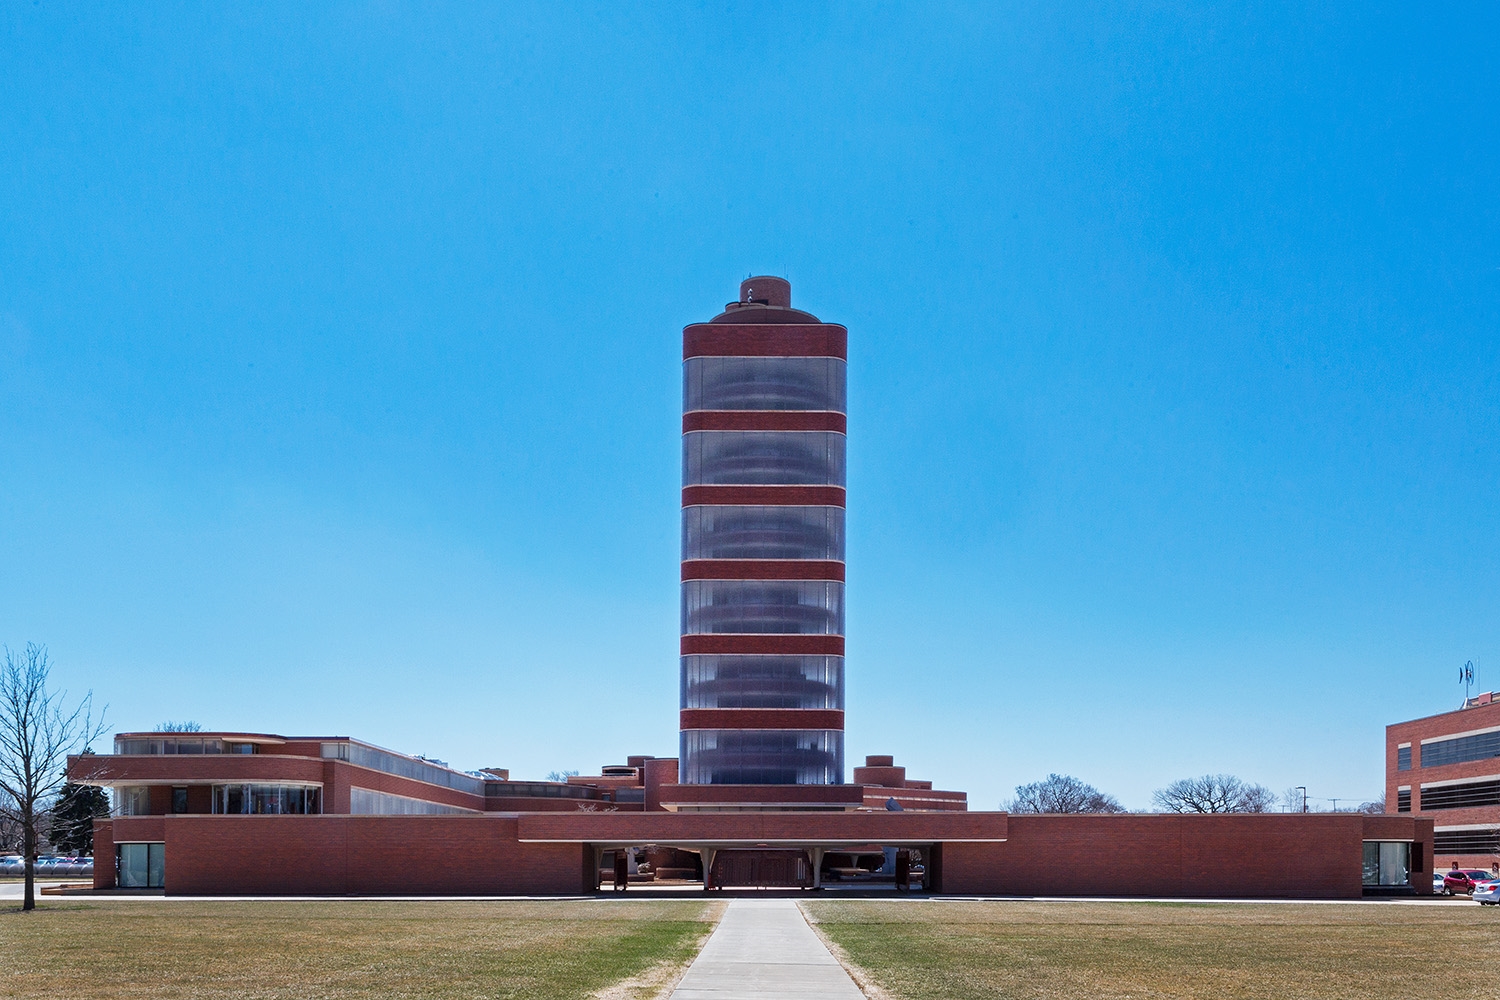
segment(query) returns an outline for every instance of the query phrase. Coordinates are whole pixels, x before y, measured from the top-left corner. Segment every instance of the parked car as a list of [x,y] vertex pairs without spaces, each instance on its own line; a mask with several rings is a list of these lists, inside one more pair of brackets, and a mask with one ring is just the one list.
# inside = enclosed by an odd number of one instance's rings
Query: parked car
[[17,855],[0,856],[0,875],[19,875],[24,874],[24,863],[22,858]]
[[1500,880],[1492,876],[1489,880],[1479,882],[1472,891],[1471,898],[1482,905],[1495,905],[1500,904]]
[[1467,870],[1455,869],[1444,872],[1444,892],[1451,895],[1455,893],[1466,894],[1472,893],[1477,883],[1481,881],[1488,881],[1493,877],[1491,872],[1483,870]]

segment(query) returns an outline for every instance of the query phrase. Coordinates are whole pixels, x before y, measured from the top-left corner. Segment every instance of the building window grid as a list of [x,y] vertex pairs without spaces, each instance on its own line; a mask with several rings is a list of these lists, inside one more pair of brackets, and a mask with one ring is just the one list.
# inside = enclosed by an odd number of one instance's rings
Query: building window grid
[[1412,797],[1410,788],[1397,791],[1397,813],[1409,813],[1411,810],[1411,801]]
[[1420,766],[1424,768],[1500,757],[1500,730],[1432,741],[1424,741],[1421,745]]
[[1398,747],[1397,752],[1397,769],[1400,771],[1409,771],[1412,767],[1412,749],[1410,745]]
[[1437,830],[1434,834],[1434,852],[1438,854],[1500,854],[1500,828],[1449,830]]
[[1422,785],[1420,791],[1420,807],[1423,812],[1427,811],[1500,805],[1500,779],[1456,784],[1432,786]]

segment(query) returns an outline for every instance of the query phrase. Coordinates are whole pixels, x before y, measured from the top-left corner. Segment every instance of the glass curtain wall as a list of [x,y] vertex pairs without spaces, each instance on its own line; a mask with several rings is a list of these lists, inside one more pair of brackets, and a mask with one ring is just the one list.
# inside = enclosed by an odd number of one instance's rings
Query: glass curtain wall
[[212,811],[216,814],[243,815],[309,815],[321,813],[321,789],[317,787],[270,784],[233,784],[229,785],[214,785],[212,789]]

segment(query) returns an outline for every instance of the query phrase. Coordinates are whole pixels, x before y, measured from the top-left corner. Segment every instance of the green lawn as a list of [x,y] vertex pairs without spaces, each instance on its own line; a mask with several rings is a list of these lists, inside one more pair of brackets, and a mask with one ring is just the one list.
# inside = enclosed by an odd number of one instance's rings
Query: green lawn
[[476,901],[178,902],[167,900],[78,901],[48,898],[33,913],[21,913],[17,904],[0,911],[0,939],[6,952],[0,994],[8,998],[299,998],[584,998],[635,976],[611,997],[653,996],[661,982],[689,962],[722,910],[722,902],[638,900]]
[[1494,960],[1500,948],[1500,910],[1459,901],[1446,906],[981,902],[825,900],[803,905],[820,930],[840,947],[863,979],[897,1000],[984,1000],[988,998],[1088,998],[1226,998],[1386,1000],[1500,998],[1500,977]]

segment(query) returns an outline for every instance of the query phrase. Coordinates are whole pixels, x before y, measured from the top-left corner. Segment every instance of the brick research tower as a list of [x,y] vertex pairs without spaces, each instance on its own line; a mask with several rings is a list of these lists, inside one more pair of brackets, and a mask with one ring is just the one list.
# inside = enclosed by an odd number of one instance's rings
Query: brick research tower
[[742,283],[739,298],[711,321],[684,327],[684,373],[679,781],[684,784],[843,784],[846,389],[847,330],[792,307],[789,281],[756,276]]

